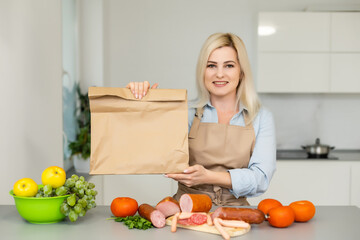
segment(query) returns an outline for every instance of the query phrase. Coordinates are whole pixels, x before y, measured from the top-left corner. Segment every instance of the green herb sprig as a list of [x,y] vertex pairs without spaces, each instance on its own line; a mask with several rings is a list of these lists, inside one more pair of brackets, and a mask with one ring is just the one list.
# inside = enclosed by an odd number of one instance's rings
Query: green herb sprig
[[118,217],[108,218],[109,221],[109,219],[113,219],[117,222],[122,222],[130,229],[136,228],[137,229],[145,230],[151,228],[153,228],[153,226],[150,221],[146,220],[146,219],[136,215],[136,216]]

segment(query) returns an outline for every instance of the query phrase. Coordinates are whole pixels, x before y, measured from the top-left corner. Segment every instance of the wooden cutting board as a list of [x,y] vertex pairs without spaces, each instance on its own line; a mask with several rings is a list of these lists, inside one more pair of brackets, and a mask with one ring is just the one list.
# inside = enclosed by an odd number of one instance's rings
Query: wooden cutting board
[[[205,224],[193,226],[178,224],[177,223],[177,227],[193,230],[198,231],[215,234],[221,235],[218,231],[215,226],[209,226],[209,225],[205,223]],[[231,237],[238,236],[242,235],[248,232],[251,228],[250,224],[248,228],[239,228],[223,227],[225,230]],[[166,225],[171,225],[173,217],[173,216],[166,218]]]

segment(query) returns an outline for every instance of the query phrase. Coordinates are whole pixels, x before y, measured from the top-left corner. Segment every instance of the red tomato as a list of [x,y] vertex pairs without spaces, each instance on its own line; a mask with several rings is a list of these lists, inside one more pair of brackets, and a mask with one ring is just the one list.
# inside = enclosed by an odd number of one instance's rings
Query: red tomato
[[312,202],[305,200],[301,200],[303,201],[298,201],[294,202],[289,205],[294,211],[295,215],[295,221],[300,222],[304,222],[308,221],[314,217],[316,210],[314,205]]
[[136,200],[128,197],[120,197],[113,199],[113,200],[110,207],[111,209],[111,211],[115,217],[119,217],[134,216],[138,209],[138,204]]
[[279,206],[281,207],[277,207],[270,209],[270,211],[268,213],[269,216],[268,221],[271,226],[281,228],[287,227],[291,225],[294,221],[295,217],[295,214],[292,208],[288,206]]

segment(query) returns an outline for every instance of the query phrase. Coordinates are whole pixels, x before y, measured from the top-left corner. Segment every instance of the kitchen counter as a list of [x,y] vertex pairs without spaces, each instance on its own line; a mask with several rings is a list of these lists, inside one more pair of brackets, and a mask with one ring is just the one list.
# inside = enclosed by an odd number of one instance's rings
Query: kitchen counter
[[316,161],[314,160],[323,161],[359,161],[360,163],[360,150],[334,150],[330,151],[329,156],[330,157],[325,159],[323,158],[307,158],[307,154],[305,150],[277,150],[277,160],[303,160]]
[[[99,206],[89,211],[85,217],[79,218],[77,222],[72,223],[67,219],[59,223],[42,225],[33,224],[29,223],[20,217],[14,205],[0,205],[0,227],[1,239],[25,239],[29,240],[36,239],[44,239],[60,240],[69,239],[74,240],[79,239],[108,239],[106,240],[117,239],[176,239],[182,240],[187,239],[196,239],[219,240],[223,238],[219,235],[216,235],[178,228],[177,233],[171,233],[169,225],[159,229],[138,230],[136,229],[129,230],[123,223],[116,222],[113,220],[105,220],[112,215],[109,206]],[[353,206],[318,206],[315,217],[307,223],[295,223],[289,227],[283,229],[270,227],[267,222],[257,225],[252,225],[252,229],[244,235],[232,238],[233,239],[249,240],[252,239],[301,240],[324,239],[329,240],[341,239],[352,240],[359,239],[360,235],[359,218],[360,220],[360,209]]]

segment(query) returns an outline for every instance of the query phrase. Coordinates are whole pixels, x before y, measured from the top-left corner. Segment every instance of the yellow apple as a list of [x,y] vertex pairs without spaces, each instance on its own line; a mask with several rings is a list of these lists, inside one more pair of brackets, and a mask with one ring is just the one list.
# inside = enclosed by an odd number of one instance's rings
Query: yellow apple
[[43,185],[51,184],[52,188],[57,188],[64,185],[66,180],[66,173],[64,169],[60,167],[55,166],[51,166],[51,167],[46,168],[43,172],[41,177]]
[[37,193],[38,189],[38,185],[37,184],[33,179],[29,178],[22,178],[15,183],[13,187],[13,191],[16,196],[29,197],[34,197]]

